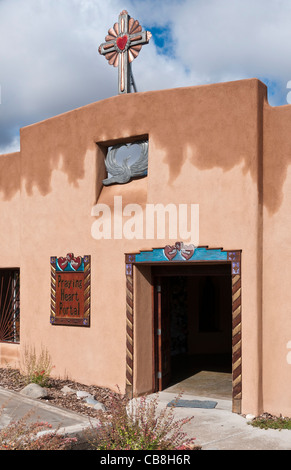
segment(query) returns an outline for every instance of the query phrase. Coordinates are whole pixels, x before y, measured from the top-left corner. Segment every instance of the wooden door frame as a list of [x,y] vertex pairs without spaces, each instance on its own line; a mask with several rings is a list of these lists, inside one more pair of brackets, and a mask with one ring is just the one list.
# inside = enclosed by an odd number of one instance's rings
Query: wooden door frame
[[[161,334],[157,336],[157,332],[162,330],[161,318],[162,312],[162,303],[161,290],[155,290],[155,286],[156,285],[152,284],[152,295],[153,299],[152,308],[152,333],[153,339],[152,346],[153,344],[152,363],[152,385],[153,391],[159,390],[159,385],[162,378],[157,376],[157,371],[162,371],[162,358],[161,354],[162,344],[162,338]],[[158,348],[159,353],[157,354],[156,348]],[[159,279],[158,285],[160,285],[160,281]],[[155,311],[157,307],[157,312]]]
[[207,246],[194,247],[193,245],[184,245],[183,242],[177,242],[173,245],[168,245],[163,248],[155,248],[151,250],[125,254],[126,280],[126,391],[129,396],[134,397],[133,382],[134,348],[134,295],[133,272],[133,266],[144,265],[171,265],[175,264],[192,265],[204,263],[231,263],[232,294],[232,411],[235,413],[241,413],[242,387],[242,348],[241,339],[242,319],[241,296],[241,258],[242,254],[241,250],[224,250],[221,248],[210,248]]

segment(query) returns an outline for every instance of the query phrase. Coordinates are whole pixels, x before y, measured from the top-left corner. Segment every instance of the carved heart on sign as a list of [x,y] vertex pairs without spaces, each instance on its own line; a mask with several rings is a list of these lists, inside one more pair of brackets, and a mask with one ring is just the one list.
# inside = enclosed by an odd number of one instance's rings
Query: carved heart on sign
[[58,260],[58,264],[60,268],[60,269],[64,270],[66,267],[68,263],[68,262],[67,258],[61,257],[59,257]]
[[77,271],[79,267],[80,267],[82,262],[82,257],[80,256],[76,257],[75,258],[73,253],[68,253],[66,257],[59,257],[58,260],[58,264],[61,270],[63,270],[67,267],[68,263],[70,263],[72,268],[76,271]]
[[119,49],[122,51],[125,49],[128,39],[128,36],[127,35],[123,35],[125,36],[118,37],[116,41],[116,43]]
[[71,265],[74,270],[77,271],[80,266],[81,266],[82,260],[81,256],[77,256],[79,257],[73,257],[71,261]]

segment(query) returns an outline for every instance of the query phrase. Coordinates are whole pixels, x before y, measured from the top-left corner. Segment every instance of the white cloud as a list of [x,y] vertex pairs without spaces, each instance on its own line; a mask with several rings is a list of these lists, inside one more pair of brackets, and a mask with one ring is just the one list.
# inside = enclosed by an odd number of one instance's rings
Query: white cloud
[[20,147],[20,138],[15,136],[9,143],[8,145],[0,145],[0,153],[1,155],[8,154],[15,152],[18,152]]
[[[165,54],[160,55],[153,38],[149,45],[144,47],[139,56],[133,63],[134,77],[139,91],[177,87],[254,77],[270,82],[270,98],[273,104],[287,103],[287,83],[291,78],[291,67],[289,46],[291,38],[291,3],[284,0],[126,0],[37,0],[0,0],[0,80],[2,99],[0,107],[0,148],[11,147],[21,127],[80,106],[117,94],[117,70],[109,66],[106,60],[98,54],[98,46],[104,39],[108,29],[117,21],[120,11],[125,9],[142,24],[163,29],[167,26],[165,37],[169,34],[170,49],[164,48]],[[175,52],[169,57],[169,50]]]
[[260,73],[267,73],[275,67],[279,73],[290,69],[287,58],[291,36],[290,21],[291,15],[291,4],[280,0],[214,0],[208,0],[201,2],[192,2],[188,0],[183,5],[188,14],[178,8],[175,18],[174,29],[176,37],[182,38],[183,31],[191,31],[191,47],[183,47],[183,42],[179,39],[178,46],[178,55],[185,61],[190,60],[191,66],[197,65],[203,71],[216,75],[217,71],[222,74],[227,70],[242,71],[247,74],[256,70]]

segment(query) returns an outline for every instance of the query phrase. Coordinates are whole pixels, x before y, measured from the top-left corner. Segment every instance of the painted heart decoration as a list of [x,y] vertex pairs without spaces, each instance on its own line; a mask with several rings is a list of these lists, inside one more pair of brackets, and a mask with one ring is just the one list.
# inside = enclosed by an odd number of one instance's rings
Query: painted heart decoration
[[170,261],[173,260],[179,251],[185,260],[189,260],[193,255],[195,250],[195,246],[193,245],[184,245],[183,242],[176,242],[175,245],[169,246],[171,245],[167,245],[164,249],[164,254]]
[[181,254],[186,260],[190,259],[193,256],[195,249],[194,245],[184,246],[184,244],[181,248]]
[[123,51],[125,48],[128,40],[128,36],[127,35],[123,35],[125,36],[118,37],[116,41],[117,46],[119,49],[119,50]]
[[171,261],[177,254],[177,250],[176,246],[173,246],[167,245],[164,249],[165,256]]

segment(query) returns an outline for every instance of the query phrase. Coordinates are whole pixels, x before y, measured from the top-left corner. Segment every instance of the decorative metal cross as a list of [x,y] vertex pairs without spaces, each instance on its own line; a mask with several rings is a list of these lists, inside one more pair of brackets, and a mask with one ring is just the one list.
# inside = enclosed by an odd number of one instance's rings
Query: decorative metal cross
[[131,80],[135,89],[135,86],[131,71],[131,63],[138,55],[143,45],[147,44],[152,36],[149,31],[142,31],[142,28],[138,21],[131,18],[126,10],[124,10],[120,13],[118,23],[115,23],[113,27],[108,30],[108,34],[105,38],[106,42],[101,44],[98,49],[100,54],[105,56],[108,61],[109,65],[118,66],[118,88],[119,94],[130,93]]

